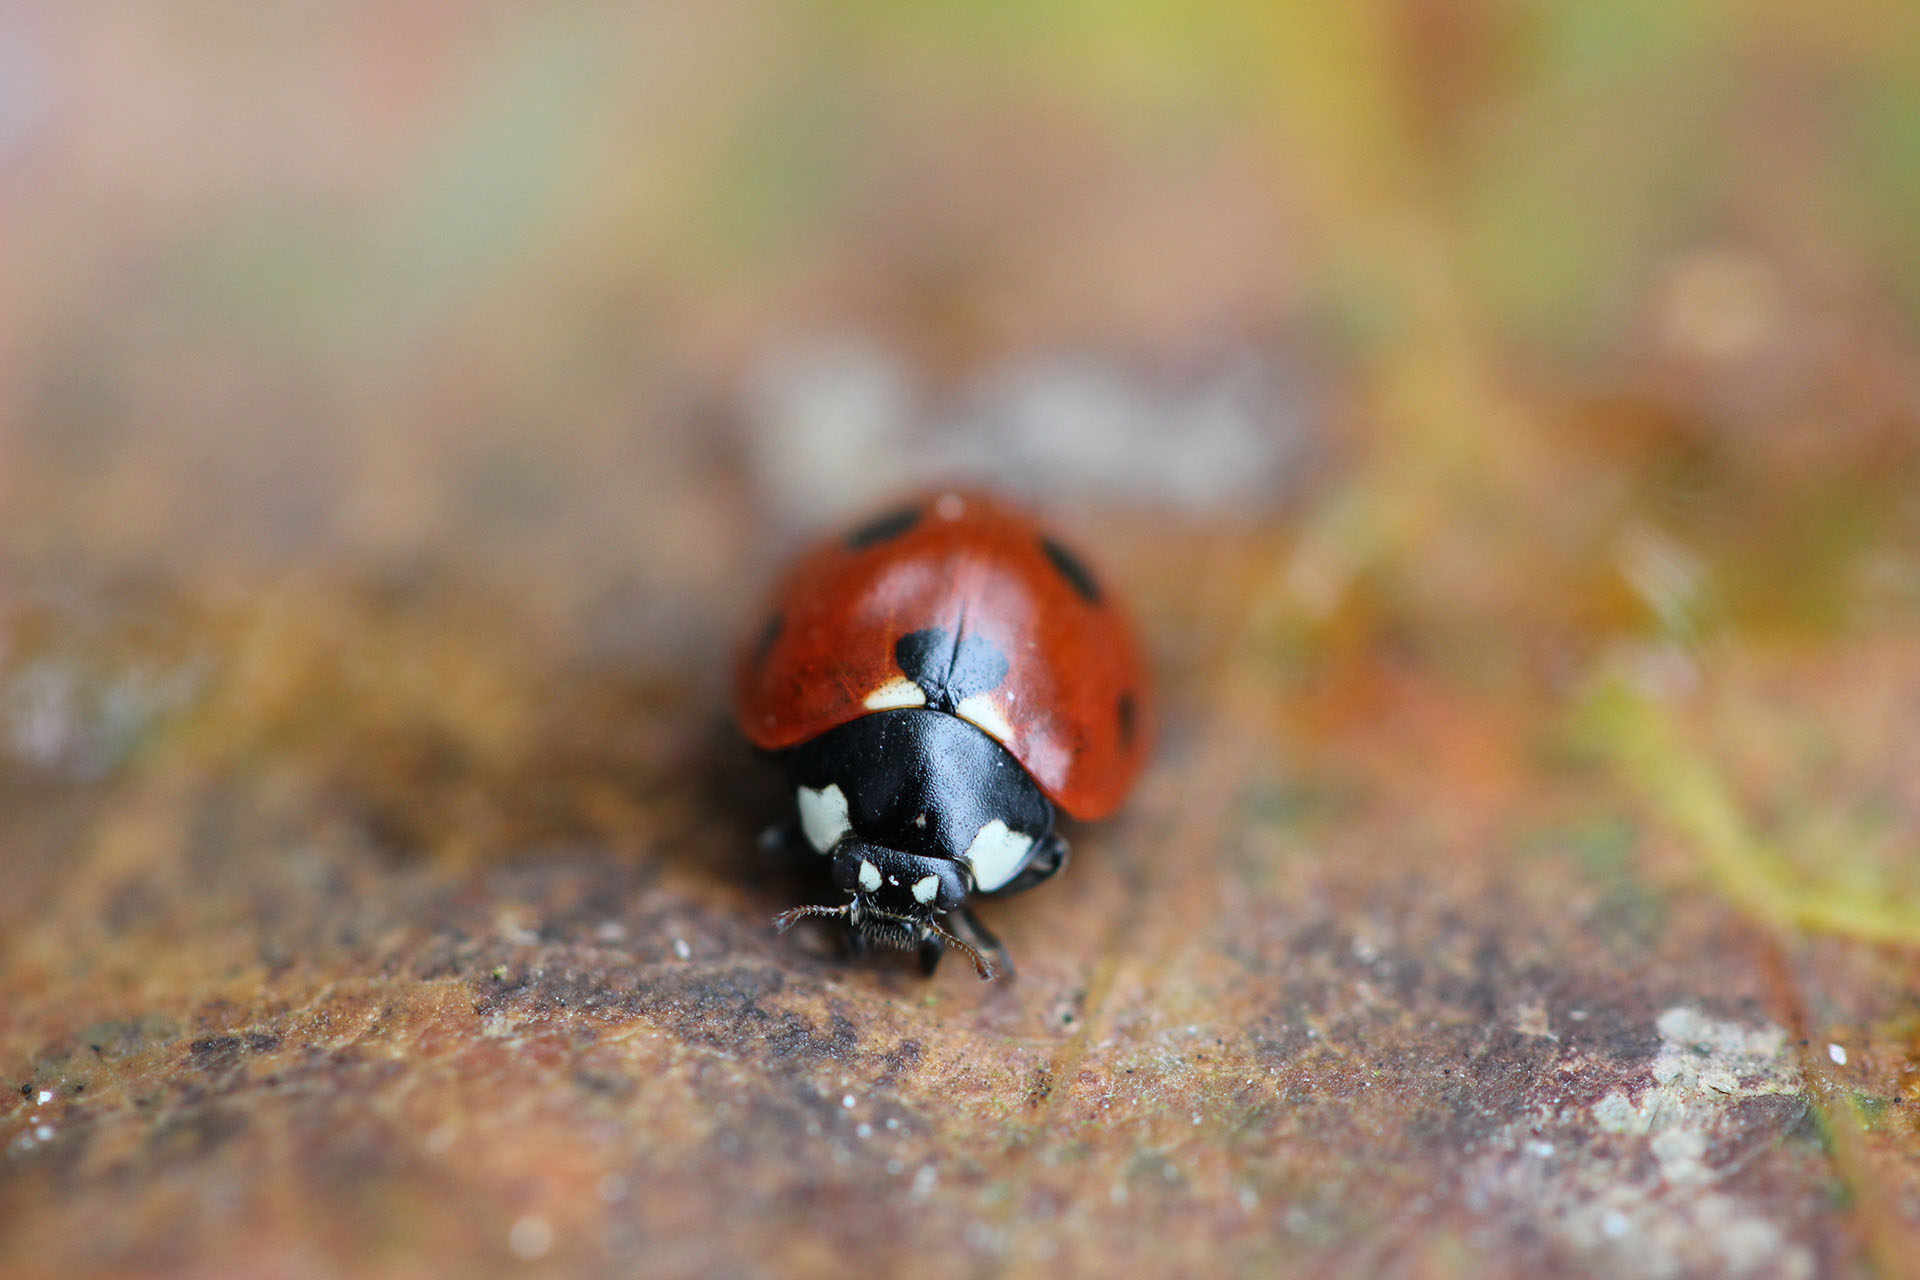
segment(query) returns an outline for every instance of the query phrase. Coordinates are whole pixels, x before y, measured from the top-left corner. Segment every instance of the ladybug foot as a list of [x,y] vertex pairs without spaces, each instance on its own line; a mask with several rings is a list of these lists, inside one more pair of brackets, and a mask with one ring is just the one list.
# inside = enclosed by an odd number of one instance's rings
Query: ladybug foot
[[789,819],[768,826],[760,832],[755,842],[757,849],[763,854],[771,856],[787,855],[802,847],[803,839],[797,823]]
[[1011,978],[1015,971],[1008,952],[995,935],[982,925],[969,908],[963,906],[946,917],[950,923],[959,926],[956,932],[970,941],[972,948],[984,957],[990,969],[1000,976]]
[[958,949],[971,960],[980,979],[984,981],[991,980],[1007,970],[996,968],[982,951],[970,942],[946,930],[935,922],[929,937],[920,946],[920,957],[923,973],[929,977],[933,975],[947,947]]

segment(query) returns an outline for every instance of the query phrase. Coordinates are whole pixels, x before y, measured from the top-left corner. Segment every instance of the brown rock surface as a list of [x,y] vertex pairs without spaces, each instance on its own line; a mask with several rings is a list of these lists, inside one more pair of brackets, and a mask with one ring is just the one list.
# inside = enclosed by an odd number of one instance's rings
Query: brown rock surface
[[[774,936],[767,920],[814,887],[753,851],[752,833],[782,799],[772,772],[735,745],[716,711],[717,665],[593,654],[502,604],[447,588],[346,589],[310,579],[238,606],[104,596],[23,613],[9,694],[65,671],[66,749],[97,738],[105,778],[61,777],[58,753],[8,778],[0,1240],[12,1274],[828,1274],[861,1269],[928,1274],[1460,1273],[1827,1274],[1904,1256],[1915,1234],[1909,965],[1900,952],[1809,940],[1715,892],[1586,739],[1661,710],[1595,710],[1462,681],[1417,653],[1324,651],[1309,665],[1282,656],[1273,538],[1208,534],[1135,546],[1117,523],[1103,539],[1159,631],[1168,726],[1155,770],[1121,821],[1081,831],[1069,874],[990,913],[1020,963],[1016,980],[981,985],[958,964],[927,982],[903,964],[844,962],[824,935]],[[1906,647],[1872,660],[1786,672],[1845,693],[1855,672],[1916,674]],[[126,723],[101,722],[119,687]]]

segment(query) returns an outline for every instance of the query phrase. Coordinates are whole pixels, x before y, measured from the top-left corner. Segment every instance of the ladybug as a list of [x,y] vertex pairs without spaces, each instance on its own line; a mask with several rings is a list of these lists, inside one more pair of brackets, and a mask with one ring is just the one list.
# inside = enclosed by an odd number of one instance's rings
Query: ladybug
[[855,954],[873,945],[917,951],[929,975],[949,945],[967,954],[983,980],[995,976],[985,952],[1005,963],[1005,952],[968,909],[974,898],[1019,892],[1054,876],[1067,862],[1067,845],[1053,830],[1056,807],[1079,820],[1106,817],[1124,800],[1146,754],[1148,704],[1139,647],[1126,614],[1080,557],[1019,509],[986,494],[947,490],[889,509],[805,554],[787,575],[764,626],[739,657],[734,694],[739,727],[754,746],[783,758],[795,798],[795,818],[767,833],[766,841],[824,858],[843,904],[794,907],[774,920],[781,932],[810,915],[845,919]]

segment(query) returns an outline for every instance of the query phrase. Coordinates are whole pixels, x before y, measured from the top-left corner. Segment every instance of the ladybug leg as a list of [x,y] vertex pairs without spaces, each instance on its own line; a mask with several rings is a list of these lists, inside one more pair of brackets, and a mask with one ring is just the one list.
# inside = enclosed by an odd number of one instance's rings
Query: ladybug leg
[[993,968],[1011,978],[1013,967],[1009,954],[998,938],[981,923],[968,906],[962,906],[950,914],[948,918],[959,925],[961,929],[981,952],[991,957]]
[[998,894],[1007,894],[1030,888],[1050,878],[1064,868],[1068,861],[1069,847],[1066,841],[1056,834],[1050,834],[1040,842],[1028,864],[1018,875],[994,892]]
[[756,839],[756,846],[764,854],[771,856],[793,855],[805,845],[797,820],[789,818],[764,828]]
[[923,974],[927,977],[932,977],[936,971],[946,948],[944,943],[936,936],[929,936],[919,947],[919,958]]

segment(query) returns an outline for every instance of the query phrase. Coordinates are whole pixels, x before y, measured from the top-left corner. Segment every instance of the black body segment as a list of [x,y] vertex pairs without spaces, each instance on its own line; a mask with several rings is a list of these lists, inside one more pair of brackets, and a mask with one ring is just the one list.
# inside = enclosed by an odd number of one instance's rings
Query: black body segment
[[882,711],[854,720],[788,752],[787,765],[792,784],[816,789],[837,786],[847,799],[851,839],[914,857],[960,861],[984,825],[997,821],[1034,839],[1030,861],[1053,857],[1053,808],[1031,777],[996,740],[975,725],[939,710],[913,708]]

